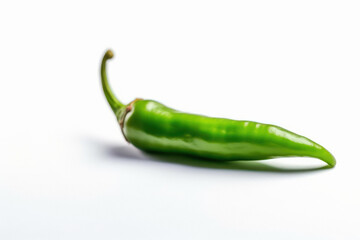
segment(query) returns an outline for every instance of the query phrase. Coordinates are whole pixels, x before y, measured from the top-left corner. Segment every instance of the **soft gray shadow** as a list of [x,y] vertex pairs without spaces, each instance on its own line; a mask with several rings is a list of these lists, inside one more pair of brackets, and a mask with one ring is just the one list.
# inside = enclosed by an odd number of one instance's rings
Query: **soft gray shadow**
[[[151,161],[166,163],[183,165],[192,167],[213,169],[234,170],[249,171],[266,172],[289,173],[302,173],[330,169],[329,166],[310,168],[297,168],[299,169],[278,167],[270,165],[271,160],[249,161],[220,161],[197,158],[182,155],[151,153],[142,151],[129,144],[127,145],[122,145],[110,144],[99,140],[95,140],[91,138],[83,138],[84,142],[94,148],[100,148],[101,153],[111,157],[112,158],[118,160],[130,159],[134,160]],[[292,166],[290,162],[288,166]]]

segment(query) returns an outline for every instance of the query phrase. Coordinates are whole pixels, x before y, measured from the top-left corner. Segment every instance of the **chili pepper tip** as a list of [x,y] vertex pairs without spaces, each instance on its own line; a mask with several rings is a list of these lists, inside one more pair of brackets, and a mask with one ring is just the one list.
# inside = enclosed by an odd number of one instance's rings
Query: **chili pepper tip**
[[105,56],[105,57],[109,59],[113,58],[114,55],[112,51],[110,49],[106,51]]

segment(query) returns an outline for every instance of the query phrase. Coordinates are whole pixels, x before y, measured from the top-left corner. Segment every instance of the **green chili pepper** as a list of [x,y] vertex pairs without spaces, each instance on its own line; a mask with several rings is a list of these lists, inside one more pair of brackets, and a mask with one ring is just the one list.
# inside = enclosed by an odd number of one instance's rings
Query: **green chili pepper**
[[204,116],[184,113],[165,106],[158,102],[151,100],[136,99],[127,105],[122,104],[115,96],[111,90],[107,80],[106,69],[106,62],[113,57],[113,53],[109,49],[105,54],[102,61],[101,68],[102,87],[108,102],[116,116],[125,139],[136,147],[145,151],[182,154],[209,159],[222,160],[254,160],[269,159],[279,157],[299,156],[314,157],[322,160],[332,167],[336,164],[335,158],[325,148],[309,139],[277,126],[248,121],[241,121],[219,118],[211,118]]

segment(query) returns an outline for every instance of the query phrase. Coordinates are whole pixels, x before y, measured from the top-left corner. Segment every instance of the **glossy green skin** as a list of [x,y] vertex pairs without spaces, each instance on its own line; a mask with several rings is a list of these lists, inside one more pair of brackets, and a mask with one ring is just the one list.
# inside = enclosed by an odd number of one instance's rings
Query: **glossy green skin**
[[206,158],[220,160],[256,160],[290,156],[305,156],[319,158],[331,166],[335,166],[336,162],[334,157],[324,148],[318,144],[306,138],[276,126],[247,121],[238,121],[227,119],[213,118],[197,115],[183,113],[167,107],[157,102],[150,100],[136,100],[126,106],[118,100],[113,93],[107,80],[106,67],[107,60],[113,58],[113,52],[109,50],[105,52],[101,65],[100,72],[102,85],[105,96],[111,108],[116,115],[121,126],[122,131],[126,139],[131,143],[142,150],[165,153],[173,153],[184,154]]
[[[126,114],[124,122],[123,132],[128,141],[140,149],[148,151],[183,154],[212,159],[221,160],[256,160],[290,156],[305,156],[319,158],[333,167],[336,163],[334,158],[325,148],[305,137],[296,134],[277,126],[248,121],[240,121],[218,118],[211,118],[199,115],[183,113],[165,106],[155,101],[149,100],[140,100],[133,103],[131,111]],[[118,113],[118,119],[124,117],[124,112]]]

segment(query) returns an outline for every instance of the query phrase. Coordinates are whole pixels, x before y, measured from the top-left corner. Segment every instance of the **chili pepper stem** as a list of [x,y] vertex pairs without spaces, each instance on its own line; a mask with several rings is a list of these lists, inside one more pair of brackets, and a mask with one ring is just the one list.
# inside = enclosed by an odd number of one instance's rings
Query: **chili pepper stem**
[[114,113],[117,115],[121,110],[125,108],[125,105],[118,100],[115,96],[111,89],[107,79],[106,68],[106,66],[107,60],[113,58],[114,55],[112,51],[111,50],[107,50],[102,60],[101,67],[101,77],[103,90],[107,100]]

